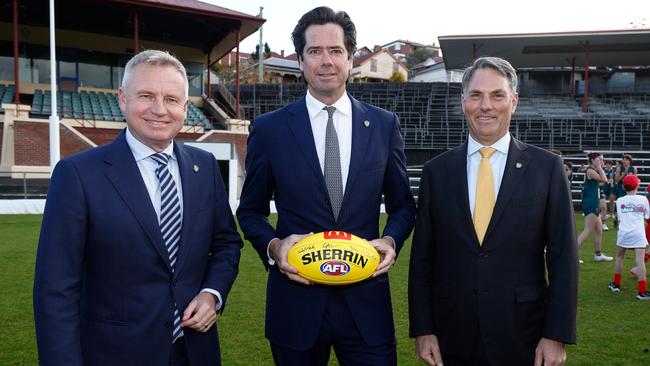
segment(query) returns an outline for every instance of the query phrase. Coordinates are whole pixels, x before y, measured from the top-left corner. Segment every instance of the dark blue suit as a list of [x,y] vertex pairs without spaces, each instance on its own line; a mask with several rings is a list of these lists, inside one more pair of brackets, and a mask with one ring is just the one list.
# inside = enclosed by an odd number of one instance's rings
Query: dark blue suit
[[[388,219],[382,235],[394,238],[398,253],[414,225],[414,201],[410,192],[398,119],[395,114],[352,99],[352,146],[349,173],[338,222],[335,220],[317,154],[304,96],[296,102],[256,118],[248,143],[247,174],[237,215],[245,236],[253,245],[267,267],[267,244],[274,238],[284,238],[290,235],[329,230],[343,230],[369,240],[379,238],[379,223],[380,205],[384,194]],[[313,346],[319,334],[330,291],[326,286],[305,286],[292,281],[278,271],[277,266],[270,266],[267,288],[266,336],[272,343],[298,350],[306,350]],[[369,345],[391,344],[395,339],[388,278],[386,274],[356,284],[345,286],[341,291],[363,340]],[[268,222],[269,202],[273,196],[279,217],[275,229]]]
[[[183,203],[182,237],[175,272],[171,271],[167,252],[161,236],[157,217],[137,165],[123,133],[113,142],[58,162],[54,171],[49,189],[37,256],[34,290],[34,311],[40,362],[44,365],[167,365],[170,356],[172,316],[175,302],[181,313],[203,287],[219,291],[225,304],[228,293],[237,275],[241,240],[236,230],[219,170],[213,156],[201,150],[176,144],[174,148],[182,181]],[[185,328],[185,340],[188,356],[192,365],[216,365],[220,363],[216,326],[206,333],[199,333]]]

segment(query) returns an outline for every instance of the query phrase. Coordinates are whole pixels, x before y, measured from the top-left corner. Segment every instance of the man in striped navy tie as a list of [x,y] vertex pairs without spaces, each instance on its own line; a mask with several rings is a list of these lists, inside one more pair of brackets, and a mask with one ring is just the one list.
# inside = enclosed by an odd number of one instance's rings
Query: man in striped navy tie
[[48,365],[220,365],[220,356],[216,325],[217,313],[223,311],[228,293],[236,277],[242,243],[235,225],[222,179],[215,159],[212,154],[173,142],[183,124],[188,107],[188,80],[183,65],[167,52],[148,50],[135,55],[126,66],[118,98],[128,127],[111,143],[62,160],[54,170],[48,194],[37,256],[34,290],[34,310],[40,364]]

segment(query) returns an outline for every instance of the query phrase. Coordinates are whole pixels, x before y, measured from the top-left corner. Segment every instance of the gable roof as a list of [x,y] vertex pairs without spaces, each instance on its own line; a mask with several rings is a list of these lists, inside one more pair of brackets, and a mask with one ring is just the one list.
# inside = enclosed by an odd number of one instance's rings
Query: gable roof
[[356,67],[360,66],[370,59],[382,53],[384,53],[390,56],[391,57],[408,71],[409,69],[407,66],[398,59],[390,52],[385,49],[381,49],[377,51],[366,55],[354,58],[353,65],[353,67]]

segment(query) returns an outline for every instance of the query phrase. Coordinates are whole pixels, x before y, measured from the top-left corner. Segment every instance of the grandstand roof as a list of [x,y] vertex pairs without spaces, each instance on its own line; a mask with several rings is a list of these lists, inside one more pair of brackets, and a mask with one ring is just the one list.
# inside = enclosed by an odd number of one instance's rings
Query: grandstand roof
[[487,56],[497,56],[507,59],[517,68],[552,67],[570,66],[574,56],[576,66],[581,67],[585,64],[585,45],[589,44],[589,66],[645,66],[650,65],[650,29],[629,29],[627,30],[611,30],[549,33],[476,35],[455,35],[438,37],[447,70],[464,68],[471,63],[474,57]]
[[[240,28],[240,41],[255,32],[265,21],[265,19],[194,0],[57,0],[55,4],[56,10],[56,25],[58,29],[72,30],[132,38],[134,34],[133,23],[133,14],[138,13],[140,39],[184,46],[211,52],[213,61],[228,53],[236,45],[235,34],[236,29]],[[48,2],[41,0],[19,0],[20,24],[34,25],[48,27],[49,23]],[[0,19],[11,22],[11,12],[1,12]]]

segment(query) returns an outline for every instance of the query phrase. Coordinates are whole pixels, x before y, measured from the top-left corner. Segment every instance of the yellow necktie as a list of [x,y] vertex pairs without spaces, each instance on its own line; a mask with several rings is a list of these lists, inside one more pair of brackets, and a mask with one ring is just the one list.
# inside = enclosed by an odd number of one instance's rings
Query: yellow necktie
[[479,151],[482,157],[479,164],[476,189],[475,203],[473,220],[476,233],[480,244],[482,245],[484,237],[488,227],[492,214],[495,203],[494,190],[494,182],[492,170],[489,159],[494,153],[496,149],[489,147],[483,147]]

